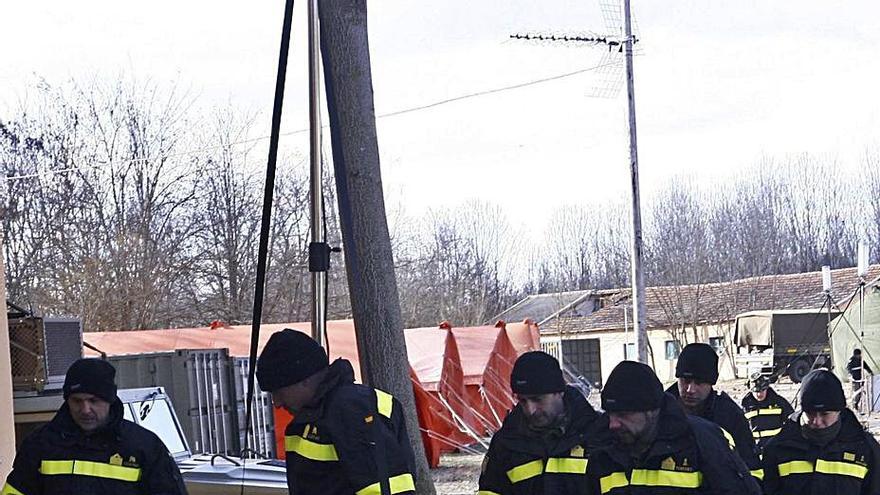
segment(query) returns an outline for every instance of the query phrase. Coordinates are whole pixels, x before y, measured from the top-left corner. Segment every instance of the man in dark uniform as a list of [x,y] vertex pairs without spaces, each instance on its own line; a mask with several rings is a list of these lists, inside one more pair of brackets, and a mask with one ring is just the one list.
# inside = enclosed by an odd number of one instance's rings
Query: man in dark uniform
[[386,495],[415,492],[414,474],[415,463],[400,403],[386,392],[354,383],[354,373],[350,362],[340,358],[330,364],[324,349],[308,336],[295,330],[286,329],[271,335],[258,360],[256,373],[261,389],[272,393],[274,405],[288,409],[295,418],[286,426],[285,437],[288,487],[291,493],[299,495]]
[[764,447],[771,438],[779,433],[785,420],[793,413],[793,408],[787,400],[776,393],[770,385],[770,380],[758,371],[750,379],[751,392],[742,398],[741,403],[745,417],[749,422],[753,436],[757,444],[759,455]]
[[866,432],[854,414],[847,408],[842,386],[837,377],[829,371],[820,369],[810,372],[801,383],[800,402],[802,411],[791,417],[784,425],[781,433],[773,438],[764,449],[763,460],[765,476],[764,487],[766,495],[796,494],[801,495],[874,495],[880,492],[880,446],[870,433]]
[[863,371],[869,375],[873,373],[870,367],[863,359],[861,349],[855,348],[846,368],[850,375],[852,382],[852,394],[853,408],[857,411],[859,411],[862,398],[865,390],[864,386]]
[[505,420],[500,430],[493,436],[489,450],[484,459],[478,495],[543,494],[588,494],[585,479],[587,464],[585,441],[590,429],[598,415],[578,390],[565,384],[558,360],[544,352],[534,351],[523,354],[517,360],[511,373],[511,386],[518,403]]
[[646,365],[631,361],[623,361],[617,365],[610,375],[602,391],[601,398],[611,440],[602,434],[596,435],[599,445],[590,445],[588,473],[591,493],[598,495],[703,494],[708,493],[722,495],[759,495],[761,490],[743,462],[730,447],[719,426],[698,417],[687,415],[677,400],[663,391],[662,385],[651,368]]
[[152,432],[123,418],[123,405],[116,395],[115,370],[109,363],[96,359],[79,359],[69,368],[63,386],[64,404],[51,421],[25,439],[17,453],[12,469],[2,490],[2,495],[182,495],[187,493],[177,466],[163,442]]
[[687,413],[704,418],[720,426],[727,439],[755,476],[761,478],[760,465],[752,433],[740,407],[724,392],[716,392],[713,388],[718,378],[718,356],[712,347],[704,343],[692,343],[684,347],[678,359],[676,370],[677,383],[672,385],[667,391],[677,398]]

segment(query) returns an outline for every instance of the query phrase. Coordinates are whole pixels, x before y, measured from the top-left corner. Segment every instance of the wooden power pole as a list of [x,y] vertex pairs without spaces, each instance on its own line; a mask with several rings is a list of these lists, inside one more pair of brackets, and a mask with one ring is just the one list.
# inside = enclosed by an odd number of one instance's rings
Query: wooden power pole
[[15,454],[15,437],[13,404],[12,373],[7,313],[5,305],[6,297],[6,283],[4,254],[4,232],[0,227],[0,296],[4,302],[4,307],[0,316],[0,396],[5,399],[0,401],[0,452],[0,480],[4,480],[11,470]]
[[343,243],[362,377],[365,383],[392,393],[403,404],[407,428],[417,464],[416,481],[417,494],[432,495],[434,491],[421,439],[411,381],[382,187],[376,127],[368,38],[366,0],[320,0],[319,9],[321,39],[335,176]]

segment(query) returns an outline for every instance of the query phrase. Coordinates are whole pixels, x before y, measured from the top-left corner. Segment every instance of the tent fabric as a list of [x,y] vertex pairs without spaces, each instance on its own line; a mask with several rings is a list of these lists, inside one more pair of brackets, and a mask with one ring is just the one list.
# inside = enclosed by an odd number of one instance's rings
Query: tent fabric
[[841,316],[831,322],[830,335],[832,354],[833,372],[843,381],[851,380],[846,367],[854,349],[861,348],[864,361],[873,370],[880,370],[880,286],[875,285],[864,287],[864,305],[862,306],[857,295]]
[[771,331],[773,320],[772,312],[766,311],[752,312],[737,316],[736,321],[735,339],[737,346],[743,347],[748,346],[771,346],[772,342]]

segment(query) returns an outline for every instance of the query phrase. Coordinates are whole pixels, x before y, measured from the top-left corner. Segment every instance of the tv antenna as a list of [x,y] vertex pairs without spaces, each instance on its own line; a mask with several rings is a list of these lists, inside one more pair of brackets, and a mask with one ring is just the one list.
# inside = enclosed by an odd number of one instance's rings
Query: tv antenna
[[599,69],[601,76],[600,85],[593,88],[591,95],[611,98],[619,92],[620,60],[622,54],[627,89],[631,192],[632,206],[632,239],[631,252],[633,324],[638,362],[647,363],[648,358],[647,353],[648,343],[645,322],[645,296],[644,277],[642,269],[642,253],[643,249],[640,202],[633,66],[633,48],[638,39],[633,33],[633,22],[629,0],[599,0],[599,5],[608,33],[603,35],[585,34],[513,34],[510,38],[555,43],[583,43],[608,46],[608,50],[603,59],[604,66],[600,64]]

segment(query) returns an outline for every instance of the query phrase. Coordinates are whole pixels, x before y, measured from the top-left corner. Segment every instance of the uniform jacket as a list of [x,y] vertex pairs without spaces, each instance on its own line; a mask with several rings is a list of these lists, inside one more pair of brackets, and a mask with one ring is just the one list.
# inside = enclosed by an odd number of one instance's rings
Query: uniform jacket
[[[639,458],[635,458],[613,441],[590,449],[588,472],[591,493],[598,495],[670,495],[685,494],[760,495],[760,489],[743,462],[730,447],[719,427],[715,424],[698,417],[687,415],[677,399],[666,393],[660,412],[658,431],[651,447]],[[606,435],[596,435],[602,439]]]
[[841,428],[836,438],[824,447],[813,444],[803,437],[798,415],[792,416],[784,425],[781,433],[772,439],[765,448],[763,458],[765,477],[765,491],[766,495],[789,494],[808,495],[812,494],[831,495],[880,495],[880,447],[872,435],[865,431],[853,413],[847,409],[841,412]]
[[384,495],[414,492],[414,459],[406,429],[400,403],[385,392],[355,383],[353,369],[349,361],[337,358],[331,365],[312,402],[292,420],[286,428],[285,439],[288,484],[291,493],[302,495],[320,494],[325,495]]
[[588,494],[585,478],[587,466],[586,439],[599,416],[578,390],[567,386],[563,397],[565,405],[566,419],[564,426],[557,431],[539,433],[529,428],[520,406],[516,406],[505,419],[500,430],[493,435],[489,450],[484,459],[482,472],[479,481],[479,495],[550,494],[566,495],[571,494]]
[[65,402],[52,421],[26,438],[17,453],[12,470],[1,493],[8,495],[179,495],[187,493],[177,466],[163,442],[152,432],[123,418],[123,404],[118,399],[111,405],[108,425],[91,434],[85,434],[74,421]]
[[752,393],[745,394],[741,402],[745,417],[748,421],[759,452],[760,453],[772,437],[780,433],[785,420],[794,412],[790,403],[771,388],[768,388],[766,398],[762,401],[758,401]]
[[[707,398],[703,409],[699,416],[721,427],[726,436],[734,445],[737,453],[753,473],[760,478],[760,464],[751,430],[742,410],[726,393],[713,390]],[[677,398],[680,398],[677,384],[673,384],[667,391]]]

